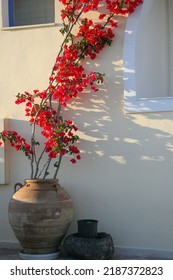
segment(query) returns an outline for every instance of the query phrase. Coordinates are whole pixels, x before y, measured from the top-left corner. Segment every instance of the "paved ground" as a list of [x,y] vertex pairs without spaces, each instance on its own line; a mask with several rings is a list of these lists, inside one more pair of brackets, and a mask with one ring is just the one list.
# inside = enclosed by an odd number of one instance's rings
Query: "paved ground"
[[[121,254],[115,254],[113,258],[111,259],[120,260],[129,260],[127,259],[134,260],[143,260],[141,259],[150,260],[165,260],[163,259],[168,260],[172,258],[167,257],[161,257],[153,255],[143,255],[143,256],[135,254],[133,255],[124,254],[124,256],[121,252]],[[21,260],[20,256],[19,255],[19,248],[2,248],[4,247],[0,248],[0,260]],[[64,256],[61,256],[60,259],[72,259]]]
[[20,250],[16,249],[0,248],[0,260],[20,260],[19,253],[18,255],[18,251]]

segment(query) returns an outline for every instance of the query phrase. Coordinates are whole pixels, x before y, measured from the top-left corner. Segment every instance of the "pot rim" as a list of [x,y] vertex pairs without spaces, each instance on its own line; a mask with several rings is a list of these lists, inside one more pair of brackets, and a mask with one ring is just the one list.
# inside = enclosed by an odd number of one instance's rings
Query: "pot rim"
[[57,183],[59,182],[59,179],[53,179],[49,178],[51,179],[25,179],[24,181],[28,183],[29,182],[35,182],[46,183],[50,182]]
[[98,223],[98,220],[92,219],[80,219],[82,220],[78,220],[77,223],[79,224],[83,224],[84,223],[85,224]]

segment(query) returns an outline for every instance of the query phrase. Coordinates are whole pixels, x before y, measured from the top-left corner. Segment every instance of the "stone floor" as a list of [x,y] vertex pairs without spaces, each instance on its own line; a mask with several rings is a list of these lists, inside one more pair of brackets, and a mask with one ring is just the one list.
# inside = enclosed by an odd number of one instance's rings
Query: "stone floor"
[[[145,254],[140,254],[136,252],[133,253],[133,252],[129,254],[128,252],[120,250],[117,250],[117,255],[116,252],[112,259],[119,260],[159,260],[169,260],[173,259],[169,254],[167,255],[162,256],[158,254],[151,254],[143,253]],[[20,256],[19,255],[19,248],[9,248],[6,246],[1,246],[0,249],[0,260],[21,260]],[[73,259],[66,256],[60,256],[59,260],[60,259],[68,259],[66,260]]]
[[0,260],[20,260],[19,253],[18,255],[19,250],[15,248],[10,249],[8,248],[0,248]]

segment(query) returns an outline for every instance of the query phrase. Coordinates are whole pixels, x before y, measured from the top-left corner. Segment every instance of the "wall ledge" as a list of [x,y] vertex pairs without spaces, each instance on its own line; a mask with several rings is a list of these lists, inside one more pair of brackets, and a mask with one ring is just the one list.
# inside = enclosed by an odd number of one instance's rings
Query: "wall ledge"
[[9,241],[0,241],[0,249],[3,249],[1,248],[6,249],[20,249],[20,244],[18,242],[14,241],[15,242]]
[[55,27],[56,25],[56,23],[49,23],[45,24],[41,24],[29,25],[20,26],[6,27],[2,27],[1,30],[4,31],[13,31],[20,30],[29,29],[40,28],[51,27]]

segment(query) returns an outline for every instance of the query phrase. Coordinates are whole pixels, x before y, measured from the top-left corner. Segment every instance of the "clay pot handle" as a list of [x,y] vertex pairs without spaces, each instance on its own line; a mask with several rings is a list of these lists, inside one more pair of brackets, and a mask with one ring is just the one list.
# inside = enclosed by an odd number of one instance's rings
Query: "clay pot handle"
[[[24,186],[20,183],[16,183],[14,186],[14,193],[19,189],[23,187]],[[18,189],[16,188],[19,187]]]

